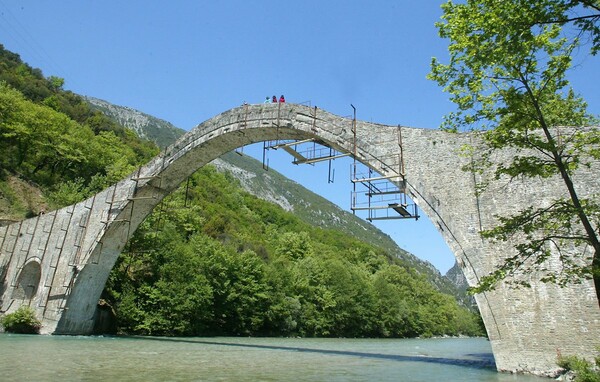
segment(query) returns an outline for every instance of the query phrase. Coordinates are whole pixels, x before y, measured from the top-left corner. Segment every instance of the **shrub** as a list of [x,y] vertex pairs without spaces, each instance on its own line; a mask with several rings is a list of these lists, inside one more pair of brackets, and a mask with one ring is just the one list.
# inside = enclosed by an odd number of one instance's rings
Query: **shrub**
[[558,365],[566,370],[575,372],[575,382],[600,382],[600,357],[595,357],[595,366],[590,362],[584,359],[574,356],[561,356],[558,361]]
[[41,327],[41,322],[36,318],[34,310],[29,307],[22,306],[12,313],[6,315],[0,319],[0,323],[4,328],[6,332],[30,334],[38,334]]

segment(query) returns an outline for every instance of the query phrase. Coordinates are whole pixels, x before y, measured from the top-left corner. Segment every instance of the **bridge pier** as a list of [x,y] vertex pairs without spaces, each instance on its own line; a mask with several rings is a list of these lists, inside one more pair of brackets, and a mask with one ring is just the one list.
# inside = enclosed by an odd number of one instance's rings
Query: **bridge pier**
[[[475,285],[513,252],[512,243],[492,243],[481,238],[478,232],[496,225],[498,215],[505,216],[528,206],[543,204],[562,190],[556,178],[539,182],[531,180],[493,180],[490,174],[475,174],[461,170],[472,161],[460,153],[462,147],[475,139],[469,134],[449,134],[441,131],[402,127],[402,145],[398,146],[398,127],[362,122],[354,126],[350,120],[304,106],[291,104],[269,104],[265,105],[248,105],[227,111],[201,124],[137,172],[89,199],[68,207],[0,228],[0,314],[9,313],[24,305],[31,306],[42,319],[44,333],[91,334],[97,303],[109,273],[123,248],[137,227],[159,202],[190,175],[208,162],[240,146],[266,140],[316,138],[340,152],[353,154],[357,160],[378,171],[400,171],[401,156],[407,193],[434,224],[453,252],[470,285]],[[531,289],[513,289],[503,283],[493,291],[475,295],[489,336],[498,370],[550,375],[557,370],[557,352],[589,357],[600,344],[600,311],[593,283],[589,281],[564,287],[538,282],[538,275],[530,274]],[[590,195],[600,192],[596,176],[600,170],[598,166],[576,174],[582,193]],[[475,194],[478,183],[492,180],[490,193]],[[507,160],[515,153],[503,152],[495,159],[499,162]],[[559,262],[552,258],[550,266],[560,267]]]

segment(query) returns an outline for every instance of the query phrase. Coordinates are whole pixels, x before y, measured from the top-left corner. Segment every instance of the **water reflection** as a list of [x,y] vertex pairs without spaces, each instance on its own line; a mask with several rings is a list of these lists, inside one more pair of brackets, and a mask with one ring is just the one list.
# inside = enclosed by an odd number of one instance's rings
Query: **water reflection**
[[470,358],[454,358],[430,356],[425,354],[419,355],[408,355],[362,352],[347,350],[338,350],[288,346],[256,344],[234,342],[212,341],[202,339],[190,338],[156,337],[139,337],[133,336],[133,338],[151,341],[161,341],[221,346],[245,347],[247,348],[277,350],[324,354],[389,360],[401,362],[420,362],[479,368],[486,368],[496,370],[495,362],[492,353],[472,353],[463,355]]
[[344,339],[214,337],[207,338],[119,337],[53,336],[0,335],[0,381],[105,381],[109,380],[148,381],[288,381],[300,382],[325,381],[331,382],[360,381],[460,381],[521,382],[546,380],[528,376],[496,373],[489,342],[482,338],[450,339]]

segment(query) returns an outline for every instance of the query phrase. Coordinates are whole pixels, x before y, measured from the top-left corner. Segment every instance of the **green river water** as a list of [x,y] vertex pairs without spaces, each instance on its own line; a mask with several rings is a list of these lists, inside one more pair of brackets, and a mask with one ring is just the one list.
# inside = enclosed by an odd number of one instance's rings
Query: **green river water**
[[0,333],[0,381],[520,381],[545,381],[549,380],[530,376],[502,374],[496,372],[489,342],[480,338],[414,339],[331,339],[200,337],[186,338],[55,336],[17,335]]

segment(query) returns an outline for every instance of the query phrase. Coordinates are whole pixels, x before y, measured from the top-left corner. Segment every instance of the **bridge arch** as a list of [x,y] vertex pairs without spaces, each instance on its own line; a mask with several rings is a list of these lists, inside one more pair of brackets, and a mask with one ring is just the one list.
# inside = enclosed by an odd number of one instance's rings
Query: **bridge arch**
[[[460,264],[470,285],[476,284],[479,276],[488,273],[510,253],[510,245],[498,246],[482,240],[478,231],[495,223],[496,215],[554,195],[559,186],[553,184],[517,183],[497,185],[504,188],[501,195],[476,196],[475,190],[481,176],[462,171],[471,159],[459,154],[461,148],[474,140],[469,134],[451,134],[434,130],[402,127],[402,144],[398,144],[398,127],[345,119],[317,108],[288,104],[245,105],[229,110],[203,122],[158,156],[125,179],[80,203],[5,227],[0,228],[0,266],[5,272],[0,312],[10,312],[20,304],[12,295],[16,287],[6,280],[16,280],[18,270],[34,258],[39,258],[41,282],[31,300],[43,322],[43,331],[49,333],[79,334],[92,332],[96,304],[115,261],[138,226],[160,201],[202,166],[229,151],[248,144],[269,140],[314,138],[340,152],[350,153],[359,161],[385,176],[397,176],[396,182],[405,181],[406,192],[435,225]],[[533,289],[516,291],[502,286],[493,292],[477,295],[476,300],[485,323],[499,370],[545,372],[555,369],[556,348],[567,354],[590,354],[600,341],[600,312],[592,283],[585,283],[566,289],[534,282]],[[592,172],[589,192],[598,192]],[[500,154],[498,160],[513,155],[507,152]],[[546,334],[549,329],[556,335],[549,338]]]

